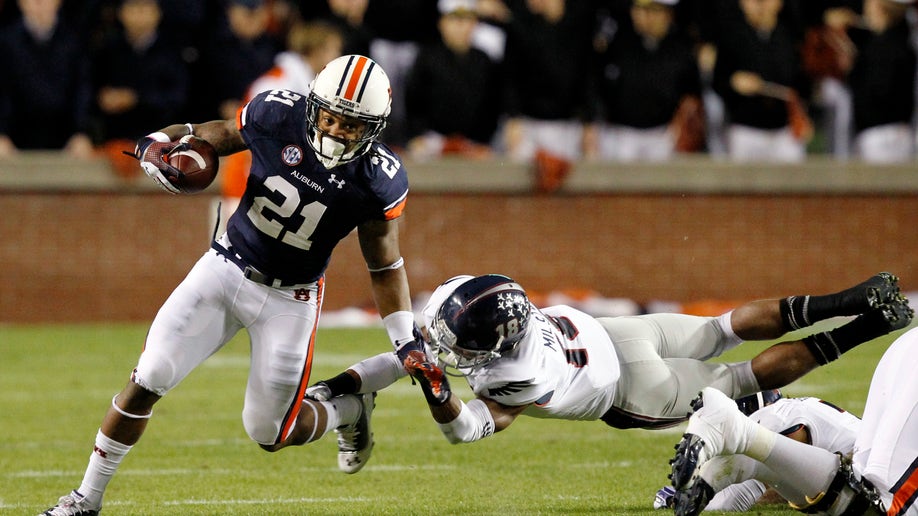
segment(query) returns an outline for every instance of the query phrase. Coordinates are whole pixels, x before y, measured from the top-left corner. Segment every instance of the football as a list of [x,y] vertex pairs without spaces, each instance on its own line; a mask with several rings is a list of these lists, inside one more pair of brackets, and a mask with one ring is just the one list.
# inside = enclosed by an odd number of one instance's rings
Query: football
[[216,177],[219,165],[219,157],[214,147],[207,141],[198,137],[190,135],[181,138],[180,142],[186,145],[180,145],[167,154],[166,158],[169,164],[181,171],[182,175],[175,179],[169,180],[184,193],[191,194],[201,192],[213,182]]

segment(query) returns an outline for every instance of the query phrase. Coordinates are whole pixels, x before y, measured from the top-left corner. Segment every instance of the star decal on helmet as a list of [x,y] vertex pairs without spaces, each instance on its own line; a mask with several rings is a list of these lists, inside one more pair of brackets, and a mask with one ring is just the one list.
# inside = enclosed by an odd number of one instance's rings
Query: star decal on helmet
[[506,315],[511,318],[514,314],[514,310],[519,315],[524,315],[523,307],[526,301],[524,295],[518,292],[506,292],[498,294],[498,310],[506,310]]

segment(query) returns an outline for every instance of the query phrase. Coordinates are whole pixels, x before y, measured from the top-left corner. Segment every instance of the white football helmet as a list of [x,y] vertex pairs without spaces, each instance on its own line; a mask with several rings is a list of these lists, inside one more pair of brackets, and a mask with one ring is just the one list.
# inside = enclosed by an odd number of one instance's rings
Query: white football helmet
[[[360,55],[347,55],[331,60],[312,82],[307,100],[307,134],[309,143],[324,166],[329,169],[352,160],[366,153],[385,127],[391,108],[391,92],[390,83],[386,73],[375,61]],[[326,110],[334,114],[355,118],[366,125],[362,133],[357,139],[344,139],[332,136],[320,130],[318,124],[320,110]]]

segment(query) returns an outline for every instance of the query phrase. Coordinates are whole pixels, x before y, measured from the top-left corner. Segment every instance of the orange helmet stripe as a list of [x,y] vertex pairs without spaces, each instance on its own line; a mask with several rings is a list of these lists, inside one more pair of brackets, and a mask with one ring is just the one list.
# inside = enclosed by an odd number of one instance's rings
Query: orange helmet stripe
[[[350,78],[347,82],[346,88],[342,96],[348,100],[355,100],[355,93],[357,93],[363,71],[369,60],[363,56],[359,56],[354,64],[353,70],[351,72],[351,63],[348,63],[348,67],[345,71],[345,77],[350,73]],[[367,75],[364,79],[364,83],[368,79],[369,73]],[[362,94],[363,89],[361,86],[360,93]]]

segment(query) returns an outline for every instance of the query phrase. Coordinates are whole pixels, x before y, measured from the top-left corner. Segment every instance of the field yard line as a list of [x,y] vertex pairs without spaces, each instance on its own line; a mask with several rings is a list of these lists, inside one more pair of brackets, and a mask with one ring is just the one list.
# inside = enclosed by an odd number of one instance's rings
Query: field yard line
[[[186,506],[251,505],[286,504],[313,503],[343,503],[366,502],[377,502],[383,500],[396,500],[397,496],[385,498],[377,497],[368,498],[364,497],[350,497],[316,498],[303,497],[301,498],[245,499],[218,499],[214,500],[200,499],[173,500],[157,502],[158,505],[169,506]],[[119,506],[126,507],[137,505],[136,501],[106,501],[105,507]],[[0,500],[0,509],[23,509],[31,506],[23,504],[9,504]]]
[[[190,468],[169,468],[165,469],[129,469],[119,470],[118,476],[157,476],[198,475],[202,473],[217,475],[238,475],[240,470],[233,468],[210,468],[205,470]],[[0,477],[15,479],[34,478],[77,477],[83,475],[83,471],[45,470],[23,470],[23,471],[3,473]],[[390,471],[437,470],[455,470],[455,465],[413,465],[379,465],[373,466],[373,470]],[[314,472],[337,471],[337,467],[329,466],[318,466],[314,467],[302,467],[296,468],[296,472]]]
[[635,464],[631,461],[623,460],[625,461],[607,462],[579,463],[566,464],[565,467],[576,468],[600,469],[617,468],[630,468]]
[[[214,500],[198,499],[176,500],[161,502],[162,505],[169,506],[191,506],[200,505],[204,506],[217,505],[255,505],[278,504],[321,503],[342,503],[365,502],[373,502],[382,500],[384,498],[376,497],[337,497],[325,498],[304,497],[300,498],[248,499],[240,499],[230,500],[220,499]],[[388,501],[398,499],[395,497],[387,497]],[[132,505],[129,501],[122,505]]]

